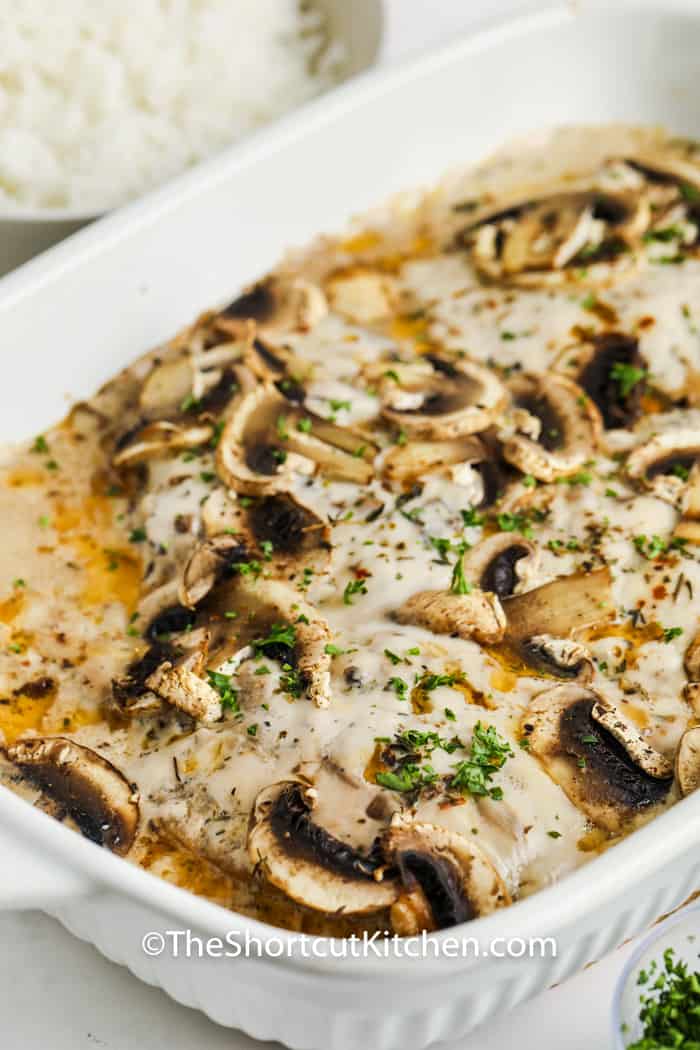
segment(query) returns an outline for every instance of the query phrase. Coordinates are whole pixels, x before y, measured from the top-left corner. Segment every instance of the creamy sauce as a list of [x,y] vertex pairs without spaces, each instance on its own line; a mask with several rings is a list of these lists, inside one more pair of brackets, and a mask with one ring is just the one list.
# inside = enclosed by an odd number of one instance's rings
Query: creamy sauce
[[[7,455],[0,476],[4,547],[0,565],[0,731],[9,745],[22,736],[64,734],[102,753],[139,788],[142,830],[130,856],[149,870],[212,900],[296,928],[326,930],[321,919],[256,881],[245,845],[256,794],[271,783],[303,774],[315,782],[320,797],[314,819],[341,840],[367,850],[387,820],[367,818],[367,807],[379,793],[389,806],[477,841],[513,896],[524,896],[561,877],[609,845],[611,836],[590,821],[521,742],[521,721],[533,696],[557,683],[507,640],[487,645],[396,622],[394,612],[419,590],[450,591],[457,543],[471,545],[500,531],[495,516],[472,526],[462,519],[481,483],[475,472],[421,477],[422,491],[397,502],[397,491],[378,476],[365,485],[326,480],[306,464],[293,475],[293,492],[331,524],[332,561],[293,587],[327,621],[332,639],[331,702],[325,710],[284,690],[284,668],[266,655],[242,663],[234,675],[241,713],[226,711],[221,721],[199,725],[168,705],[126,721],[114,720],[110,684],[146,646],[141,634],[166,593],[173,600],[186,559],[204,530],[208,504],[222,488],[212,447],[161,456],[134,471],[115,471],[109,461],[122,418],[134,418],[134,402],[153,357],[114,380],[92,403],[31,445]],[[544,144],[504,152],[475,173],[451,177],[435,192],[376,214],[342,241],[324,240],[287,264],[286,271],[318,282],[332,309],[308,330],[286,330],[280,342],[311,369],[306,404],[317,415],[380,437],[379,466],[396,438],[395,429],[376,426],[379,403],[376,363],[391,371],[392,359],[456,349],[487,365],[546,373],[585,334],[621,331],[635,335],[651,381],[643,406],[660,430],[676,415],[673,403],[695,389],[700,367],[700,321],[692,313],[700,266],[691,250],[680,265],[654,262],[655,243],[632,275],[591,297],[588,285],[529,289],[483,285],[466,252],[453,250],[453,236],[466,219],[452,207],[471,198],[507,196],[514,188],[593,169],[607,155],[657,144],[656,131],[563,131]],[[520,594],[564,575],[609,565],[615,618],[577,633],[593,658],[591,686],[620,706],[653,748],[672,758],[689,717],[683,656],[699,625],[694,596],[700,592],[699,550],[692,545],[651,557],[637,537],[671,539],[679,508],[630,480],[615,453],[643,440],[641,431],[608,433],[606,447],[592,451],[580,483],[546,485],[546,514],[520,525],[538,549],[536,565],[515,589]],[[465,794],[447,803],[439,790],[409,796],[381,787],[384,742],[411,728],[461,739],[459,751],[433,750],[428,758],[439,784],[450,780],[478,722],[495,727],[513,753],[491,779],[502,799]],[[685,421],[700,430],[693,392]],[[373,915],[354,924],[370,928],[387,920]],[[449,558],[441,556],[433,540],[448,541]],[[230,673],[227,661],[207,669]]]

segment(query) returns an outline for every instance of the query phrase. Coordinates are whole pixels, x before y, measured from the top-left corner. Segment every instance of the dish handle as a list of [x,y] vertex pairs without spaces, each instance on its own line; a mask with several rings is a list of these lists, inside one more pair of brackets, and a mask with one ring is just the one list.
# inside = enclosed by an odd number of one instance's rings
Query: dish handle
[[12,910],[43,909],[95,892],[95,886],[84,877],[62,865],[50,854],[40,855],[36,847],[30,846],[12,829],[5,824],[0,826],[0,911]]

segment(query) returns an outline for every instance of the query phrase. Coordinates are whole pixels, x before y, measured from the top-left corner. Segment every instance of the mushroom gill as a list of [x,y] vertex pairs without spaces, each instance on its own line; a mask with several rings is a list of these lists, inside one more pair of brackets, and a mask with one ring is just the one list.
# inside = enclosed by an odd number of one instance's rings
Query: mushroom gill
[[631,427],[642,413],[642,400],[647,372],[646,363],[639,350],[638,339],[620,332],[604,332],[593,336],[589,341],[563,351],[556,366],[560,372],[576,382],[581,389],[590,397],[599,410],[606,429]]
[[405,365],[397,364],[385,374],[380,387],[382,399],[381,414],[389,421],[413,436],[441,440],[450,440],[482,431],[495,422],[507,403],[507,394],[501,382],[492,370],[463,358],[449,358],[431,353],[416,363]]
[[251,817],[247,846],[251,863],[274,885],[295,901],[328,914],[364,914],[389,907],[397,898],[398,888],[395,879],[383,877],[384,862],[380,852],[372,850],[366,853],[335,837],[312,819],[317,797],[314,787],[297,780],[285,780],[263,789],[256,798]]
[[422,932],[448,928],[492,912],[511,903],[505,884],[483,851],[472,841],[457,833],[432,824],[415,823],[398,816],[381,839],[382,851],[389,865],[397,870],[403,889],[391,909],[393,931],[401,936],[411,936]]
[[513,399],[513,409],[498,433],[503,445],[503,457],[524,473],[544,482],[550,482],[577,473],[594,453],[600,438],[602,423],[597,407],[578,385],[563,376],[524,374],[513,377],[509,385]]
[[649,810],[664,803],[672,785],[673,767],[667,759],[649,746],[639,732],[613,704],[591,689],[577,684],[556,686],[539,694],[531,702],[523,719],[522,730],[529,743],[528,751],[540,759],[549,774],[574,804],[586,814],[592,822],[613,834],[619,834],[627,823]]
[[372,461],[378,449],[366,437],[351,430],[342,428],[303,409],[285,399],[274,386],[264,384],[244,397],[224,429],[217,447],[217,469],[223,480],[236,491],[248,495],[260,495],[289,489],[292,467],[302,468],[304,459],[328,478],[363,485],[371,480],[373,473]]
[[85,837],[121,855],[127,854],[133,843],[139,820],[138,795],[120,771],[109,761],[93,750],[63,737],[36,738],[20,741],[4,749],[5,756],[17,767],[19,774],[54,802],[63,814],[69,816]]
[[464,575],[469,582],[483,591],[494,593],[500,600],[510,597],[518,587],[534,570],[538,560],[538,550],[533,543],[522,537],[515,537],[511,534],[501,532],[482,540],[466,554],[463,560]]

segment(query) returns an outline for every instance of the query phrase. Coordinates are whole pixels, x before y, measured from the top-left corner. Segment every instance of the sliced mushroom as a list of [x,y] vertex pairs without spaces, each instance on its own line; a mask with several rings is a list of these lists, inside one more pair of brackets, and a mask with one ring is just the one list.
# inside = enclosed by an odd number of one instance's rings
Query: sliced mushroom
[[314,788],[297,780],[285,780],[264,789],[258,794],[253,808],[248,838],[248,852],[251,862],[262,870],[268,880],[295,901],[328,914],[364,914],[389,907],[397,897],[398,889],[395,879],[383,878],[384,861],[379,853],[363,853],[332,835],[312,819],[317,797]]
[[602,426],[598,409],[578,385],[562,376],[548,375],[519,375],[510,382],[515,410],[511,415],[509,425],[502,427],[499,436],[503,443],[503,457],[527,475],[531,475],[543,482],[551,482],[576,473],[594,453],[599,442]]
[[645,194],[653,214],[653,229],[668,230],[669,226],[692,222],[695,231],[689,235],[684,231],[683,243],[687,245],[696,243],[700,229],[700,208],[697,203],[700,192],[700,170],[697,165],[677,155],[666,152],[656,151],[624,158],[625,165],[645,177]]
[[538,552],[535,545],[523,537],[516,537],[508,533],[498,533],[481,541],[467,553],[463,560],[465,578],[483,591],[492,592],[502,599],[512,595],[520,583],[534,571],[538,558]]
[[673,769],[671,763],[647,744],[636,728],[609,702],[593,690],[577,684],[558,686],[539,694],[532,700],[523,720],[523,733],[529,741],[529,752],[540,758],[548,772],[573,803],[596,824],[617,835],[630,820],[665,801],[671,787]]
[[225,573],[233,574],[236,565],[252,557],[252,550],[246,547],[245,540],[231,534],[223,534],[203,541],[195,547],[184,568],[178,596],[182,606],[192,609],[210,592],[212,588]]
[[436,355],[428,355],[422,361],[413,365],[396,365],[392,372],[399,380],[392,378],[382,383],[382,416],[412,435],[440,440],[449,440],[484,430],[496,420],[507,403],[507,394],[501,382],[491,370],[466,359],[450,359]]
[[154,422],[141,424],[131,429],[117,441],[115,453],[112,461],[115,467],[130,467],[145,461],[185,449],[196,448],[208,443],[212,438],[214,430],[210,423],[197,421],[178,423],[160,420]]
[[559,359],[557,366],[560,371],[578,384],[593,401],[599,410],[606,429],[630,427],[642,413],[642,397],[645,386],[646,364],[639,350],[638,339],[620,332],[606,332],[594,335],[590,341],[575,347],[565,349]]
[[536,671],[562,679],[575,680],[580,683],[589,682],[594,676],[594,667],[592,655],[584,646],[569,639],[544,634],[534,636],[521,643],[519,654],[522,659]]
[[235,367],[244,357],[253,340],[254,329],[252,325],[241,325],[237,339],[218,340],[212,347],[207,347],[207,328],[197,328],[181,350],[173,349],[161,359],[155,361],[143,384],[139,397],[139,404],[142,411],[151,417],[177,414],[187,410],[184,406],[190,404],[197,407],[198,411],[211,407],[213,401],[221,402],[221,391],[216,392],[227,375],[229,380],[229,387],[235,386],[241,372]]
[[200,620],[206,623],[211,635],[208,656],[208,669],[217,669],[230,660],[235,665],[260,650],[260,639],[266,638],[274,628],[285,627],[292,629],[293,641],[289,644],[271,644],[261,648],[265,654],[290,666],[297,674],[299,691],[319,707],[327,707],[331,700],[330,671],[332,658],[327,649],[332,640],[328,624],[311,605],[302,599],[298,590],[282,582],[240,574],[229,580],[225,580],[207,596],[198,611]]
[[259,495],[289,489],[291,467],[302,464],[291,455],[310,461],[328,478],[367,485],[373,475],[372,460],[377,451],[375,446],[363,436],[302,411],[283,398],[274,386],[264,385],[243,398],[235,413],[224,429],[217,447],[217,464],[220,475],[236,491],[249,495]]
[[477,270],[487,279],[529,285],[565,282],[571,270],[584,267],[605,266],[603,277],[611,278],[618,269],[629,269],[628,254],[648,226],[650,215],[649,206],[639,194],[624,192],[613,193],[595,189],[567,189],[556,192],[548,192],[525,200],[517,199],[500,203],[496,208],[486,208],[476,213],[459,236],[461,243],[468,247]]
[[521,645],[539,635],[555,635],[560,638],[570,637],[575,631],[611,618],[616,610],[612,601],[612,577],[608,566],[589,572],[579,572],[557,578],[550,582],[526,592],[504,599],[503,607],[507,622],[507,640]]
[[240,320],[251,319],[255,321],[259,331],[269,335],[275,335],[286,332],[307,332],[326,316],[328,308],[325,296],[318,286],[302,278],[278,275],[272,275],[252,286],[223,310],[221,316],[225,319]]
[[632,451],[627,458],[626,469],[630,478],[642,484],[658,498],[677,506],[681,503],[684,490],[691,471],[700,454],[700,430],[691,426],[678,426],[658,433]]
[[218,692],[203,678],[207,670],[210,642],[209,632],[201,631],[197,636],[191,635],[187,638],[188,648],[171,654],[157,666],[145,681],[145,688],[199,722],[217,722],[223,717],[222,701]]
[[5,749],[6,757],[18,767],[22,775],[59,806],[71,818],[86,837],[120,855],[126,854],[133,844],[139,821],[138,795],[123,775],[113,764],[91,749],[61,736],[20,741]]
[[700,787],[700,727],[692,727],[683,733],[676,755],[675,768],[676,778],[682,795],[686,796],[692,793]]
[[501,878],[482,850],[472,841],[457,833],[432,824],[411,822],[396,816],[391,827],[382,837],[382,849],[388,864],[397,869],[403,886],[403,891],[390,910],[394,932],[402,936],[416,935],[422,932],[448,928],[492,912],[511,903],[509,894]]
[[500,641],[504,635],[506,620],[498,595],[474,588],[467,595],[435,590],[422,591],[413,595],[396,611],[395,616],[399,623],[420,626],[439,634],[450,634],[466,639],[472,638],[481,644],[490,644]]

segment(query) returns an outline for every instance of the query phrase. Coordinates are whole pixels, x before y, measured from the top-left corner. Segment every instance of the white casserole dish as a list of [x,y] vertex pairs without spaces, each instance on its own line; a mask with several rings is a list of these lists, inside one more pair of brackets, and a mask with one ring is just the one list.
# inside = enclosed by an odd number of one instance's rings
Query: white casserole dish
[[[435,180],[447,168],[476,160],[508,137],[563,122],[659,122],[683,133],[700,133],[700,96],[697,91],[700,17],[697,0],[619,0],[612,15],[603,0],[591,0],[576,11],[560,7],[491,28],[402,67],[365,76],[133,206],[96,224],[9,277],[0,285],[0,326],[13,380],[4,386],[0,439],[21,438],[38,431],[65,411],[67,394],[84,396],[136,354],[169,335],[203,308],[225,298],[274,262],[287,246],[304,242],[400,189]],[[700,797],[687,799],[558,885],[458,931],[487,947],[494,938],[556,937],[559,947],[555,958],[428,958],[226,959],[145,956],[140,943],[147,930],[191,929],[197,935],[249,934],[288,940],[294,936],[239,917],[176,889],[87,842],[3,789],[0,793],[0,907],[41,907],[113,960],[213,1019],[262,1039],[278,1039],[295,1048],[342,1050],[422,1047],[433,1041],[457,1038],[497,1010],[501,1012],[595,959],[687,898],[700,883]],[[456,934],[450,929],[435,937],[440,942]]]

